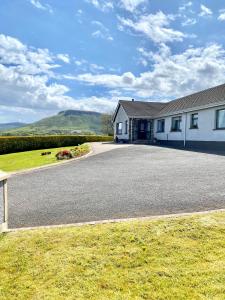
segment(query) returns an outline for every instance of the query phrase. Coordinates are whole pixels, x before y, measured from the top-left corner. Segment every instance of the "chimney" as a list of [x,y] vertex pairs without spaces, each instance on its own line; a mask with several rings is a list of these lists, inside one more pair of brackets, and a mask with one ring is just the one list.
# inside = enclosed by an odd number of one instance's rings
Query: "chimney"
[[133,102],[136,100],[132,99],[132,103]]

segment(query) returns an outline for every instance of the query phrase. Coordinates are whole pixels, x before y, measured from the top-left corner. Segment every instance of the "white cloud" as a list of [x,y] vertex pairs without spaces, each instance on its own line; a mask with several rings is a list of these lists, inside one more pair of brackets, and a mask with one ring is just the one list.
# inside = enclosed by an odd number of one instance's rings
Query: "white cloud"
[[75,65],[79,67],[82,66],[89,64],[88,63],[88,61],[84,59],[80,59],[82,60],[75,60]]
[[77,19],[78,23],[82,24],[84,20],[84,13],[82,9],[78,9],[75,15]]
[[[97,64],[95,63],[91,63],[84,59],[79,59],[81,60],[75,60],[75,62],[74,62],[77,67],[78,70],[83,72],[87,72],[98,73],[103,71],[104,69],[105,71],[105,67]],[[71,77],[74,78],[74,76],[70,75],[64,75],[64,78],[67,79],[71,79]]]
[[150,14],[146,16],[142,16],[136,21],[130,20],[132,19],[119,18],[122,27],[126,27],[130,28],[135,31],[141,33],[145,35],[156,43],[178,41],[182,41],[186,35],[180,31],[169,28],[170,23],[173,19],[174,21],[174,16],[170,15],[166,15],[162,12],[160,11],[155,14]]
[[181,6],[180,5],[179,9],[180,12],[187,11],[185,10],[193,5],[192,1],[188,1],[190,2],[187,2]]
[[89,73],[76,76],[76,80],[92,85],[103,86],[116,90],[121,89],[125,91],[131,91],[135,95],[142,97],[151,97],[157,99],[168,99],[172,97],[177,97],[210,87],[224,82],[225,74],[225,50],[219,45],[213,44],[205,48],[190,48],[180,54],[173,55],[169,47],[163,44],[162,44],[158,53],[149,52],[141,48],[145,58],[152,62],[152,70],[147,72],[142,73],[137,77],[130,72],[125,73],[121,75],[102,74],[98,75],[94,75]]
[[197,22],[197,20],[193,18],[186,18],[181,24],[182,26],[186,26],[195,25]]
[[99,29],[95,30],[92,34],[92,37],[97,38],[99,38],[104,39],[108,41],[112,41],[114,40],[110,33],[109,29],[102,24],[101,22],[97,21],[92,21],[92,25],[93,25]]
[[218,19],[218,20],[223,21],[225,21],[225,9],[223,9],[218,12],[220,13]]
[[134,12],[138,6],[142,4],[147,2],[147,0],[121,0],[121,4],[123,8],[124,8],[128,11],[130,12]]
[[[72,109],[103,111],[111,111],[115,106],[118,100],[114,96],[106,97],[82,97],[75,99],[68,95],[69,89],[66,85],[53,82],[57,75],[54,70],[60,65],[55,64],[55,60],[68,58],[66,54],[53,55],[48,49],[36,49],[33,47],[29,47],[17,39],[0,33],[0,110],[9,116],[7,120],[0,112],[0,121],[15,120],[28,120],[32,121],[37,119],[54,113],[59,110]],[[89,63],[83,59],[81,60],[76,60],[75,63],[78,67],[86,64],[88,69],[93,72],[102,72],[104,67],[94,63]]]
[[87,2],[91,4],[98,9],[104,12],[106,12],[113,9],[114,8],[113,1],[107,0],[86,0]]
[[30,3],[36,8],[42,10],[48,11],[49,13],[53,13],[53,10],[49,4],[44,4],[46,5],[42,4],[39,0],[30,0]]
[[201,7],[201,13],[200,11],[199,16],[203,17],[206,16],[211,16],[213,14],[212,10],[204,5],[201,4],[200,9]]
[[[67,86],[55,83],[48,84],[50,78],[54,79],[56,76],[53,70],[60,66],[54,63],[58,57],[50,53],[48,49],[37,49],[31,48],[21,43],[18,39],[0,34],[0,101],[0,105],[21,107],[30,108],[54,109],[59,108],[70,108],[74,106],[73,98],[66,95],[69,90]],[[59,55],[62,59],[62,54]]]
[[59,54],[58,53],[57,58],[65,63],[68,63],[66,64],[70,63],[70,59],[68,54]]
[[90,63],[90,69],[93,71],[103,71],[105,68],[104,67],[97,64],[92,63],[91,65]]
[[51,70],[59,66],[54,63],[54,56],[46,49],[35,49],[29,48],[18,40],[14,38],[0,34],[0,64],[2,64],[9,67],[16,72],[22,74],[47,74],[52,76],[53,74]]
[[92,33],[92,37],[97,38],[105,39],[109,41],[113,41],[113,37],[107,34],[104,34],[106,33],[99,30],[96,30],[96,31]]

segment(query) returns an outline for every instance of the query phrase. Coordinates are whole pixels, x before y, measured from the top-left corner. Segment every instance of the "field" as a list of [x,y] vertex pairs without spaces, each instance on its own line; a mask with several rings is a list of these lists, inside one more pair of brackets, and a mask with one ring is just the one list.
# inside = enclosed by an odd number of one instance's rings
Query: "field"
[[0,296],[1,300],[48,299],[62,300],[67,299],[91,299],[95,300],[116,299],[136,300],[145,299],[180,299],[212,299],[223,300],[225,293],[225,253],[224,249],[225,229],[225,213],[217,213],[147,221],[136,221],[113,224],[106,224],[91,226],[59,228],[28,231],[12,232],[0,236]]
[[[7,171],[5,172],[10,172],[22,170],[29,169],[59,162],[56,158],[55,155],[61,150],[67,149],[69,150],[74,148],[74,146],[70,146],[68,147],[53,148],[47,149],[37,150],[14,153],[2,155],[0,155],[0,170]],[[79,148],[81,155],[88,153],[90,151],[90,147],[88,144],[84,144],[79,146]],[[44,152],[51,152],[51,154],[42,156],[41,153]]]

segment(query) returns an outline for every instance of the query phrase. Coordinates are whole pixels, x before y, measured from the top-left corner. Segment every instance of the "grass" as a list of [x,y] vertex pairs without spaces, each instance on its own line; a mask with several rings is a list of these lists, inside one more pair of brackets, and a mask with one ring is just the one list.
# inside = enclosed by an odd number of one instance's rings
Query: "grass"
[[73,227],[17,232],[1,235],[0,242],[0,300],[27,299],[74,299],[78,300],[83,299],[103,300],[108,299],[116,300],[163,299],[224,299],[225,291],[225,252],[224,248],[225,234],[225,213],[215,213],[206,215],[149,221],[140,221],[79,227]]
[[[55,163],[60,162],[56,159],[55,155],[61,150],[66,149],[72,149],[76,147],[74,146],[69,146],[71,147],[66,147],[47,149],[38,150],[22,152],[2,155],[0,155],[0,170],[2,170],[8,172],[16,171],[34,168],[37,167]],[[88,153],[90,150],[90,146],[87,144],[83,144],[79,146],[78,145],[80,152],[81,155]],[[47,152],[49,151],[52,153],[49,155],[41,156],[42,151],[43,152]]]

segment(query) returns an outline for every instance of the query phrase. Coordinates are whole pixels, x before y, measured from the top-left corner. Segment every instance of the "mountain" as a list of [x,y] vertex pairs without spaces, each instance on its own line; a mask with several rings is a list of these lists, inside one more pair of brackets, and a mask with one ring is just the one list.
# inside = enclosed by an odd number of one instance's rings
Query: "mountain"
[[23,127],[21,128],[4,131],[4,134],[9,135],[32,135],[53,134],[67,134],[76,133],[80,134],[84,133],[97,134],[101,134],[101,118],[102,114],[97,112],[90,111],[70,110],[60,112],[56,115],[42,119],[41,120]]
[[10,123],[0,123],[0,130],[6,130],[10,129],[19,128],[24,126],[28,124],[25,123],[17,122],[14,122]]

